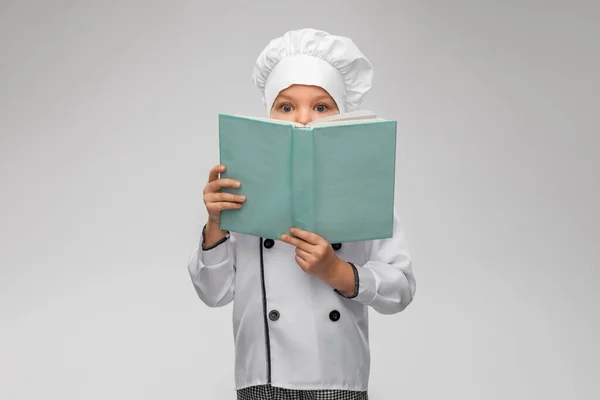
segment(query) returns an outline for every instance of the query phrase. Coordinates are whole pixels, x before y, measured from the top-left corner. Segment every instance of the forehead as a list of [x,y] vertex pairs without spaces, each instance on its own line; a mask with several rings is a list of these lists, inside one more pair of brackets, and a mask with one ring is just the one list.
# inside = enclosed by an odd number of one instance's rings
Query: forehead
[[318,86],[300,85],[293,85],[279,92],[278,97],[297,98],[318,98],[316,97],[332,99],[328,92],[322,88]]

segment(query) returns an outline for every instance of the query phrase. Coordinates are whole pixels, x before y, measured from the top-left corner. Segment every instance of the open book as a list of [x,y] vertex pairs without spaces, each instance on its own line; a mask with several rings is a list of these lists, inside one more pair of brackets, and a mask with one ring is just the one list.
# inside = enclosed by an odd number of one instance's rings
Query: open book
[[316,120],[306,125],[287,121],[223,114],[219,114],[219,140],[220,162],[228,168],[220,176],[241,181],[241,188],[224,188],[224,192],[245,194],[247,198],[240,209],[221,211],[221,229],[278,240],[282,233],[288,233],[292,226],[318,234],[331,243],[339,243],[392,237],[393,219],[397,121],[386,120],[369,111],[360,110]]

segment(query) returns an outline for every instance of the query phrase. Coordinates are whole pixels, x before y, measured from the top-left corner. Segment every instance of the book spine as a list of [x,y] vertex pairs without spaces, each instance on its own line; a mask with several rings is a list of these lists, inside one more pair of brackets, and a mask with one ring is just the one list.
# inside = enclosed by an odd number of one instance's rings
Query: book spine
[[292,138],[292,213],[294,227],[314,233],[315,225],[315,212],[314,179],[315,175],[314,166],[314,139],[313,130],[309,128],[294,128]]

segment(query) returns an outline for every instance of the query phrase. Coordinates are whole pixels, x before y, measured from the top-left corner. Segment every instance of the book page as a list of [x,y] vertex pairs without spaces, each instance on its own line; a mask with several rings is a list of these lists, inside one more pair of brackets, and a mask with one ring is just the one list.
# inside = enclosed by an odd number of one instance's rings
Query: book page
[[229,115],[238,118],[250,120],[261,121],[277,124],[290,125],[296,127],[304,127],[306,128],[311,127],[333,125],[339,125],[368,122],[387,121],[371,111],[365,110],[357,110],[348,113],[338,114],[315,120],[305,125],[297,122],[291,121],[267,118],[268,117],[255,117],[231,114],[222,114],[225,115]]
[[267,122],[271,123],[275,123],[295,126],[298,127],[304,127],[305,125],[292,121],[283,120],[275,119],[264,117],[256,117],[240,115],[232,114],[222,114],[225,115],[229,115],[238,118]]
[[358,110],[347,113],[334,115],[313,121],[306,125],[307,127],[311,127],[329,125],[333,125],[349,123],[357,123],[366,122],[381,121],[385,121],[385,119],[380,117],[376,114],[370,111],[366,110]]

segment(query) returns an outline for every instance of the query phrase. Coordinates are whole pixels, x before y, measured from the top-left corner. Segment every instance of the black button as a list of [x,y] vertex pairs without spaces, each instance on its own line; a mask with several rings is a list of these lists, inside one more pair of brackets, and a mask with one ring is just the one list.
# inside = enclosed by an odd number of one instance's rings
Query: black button
[[340,249],[341,249],[342,245],[341,243],[336,243],[332,244],[333,249],[336,251]]
[[274,245],[274,240],[272,239],[265,239],[264,242],[264,247],[268,249],[273,247]]
[[334,310],[330,312],[329,315],[330,320],[334,321],[338,321],[340,319],[340,315],[339,311],[335,310]]
[[273,310],[269,312],[269,319],[273,321],[274,321],[278,320],[280,315],[278,311],[277,310]]

